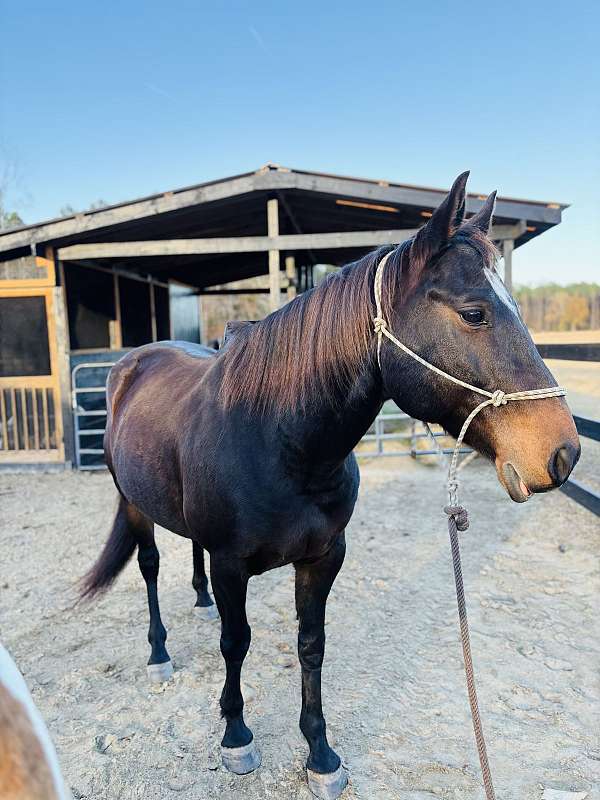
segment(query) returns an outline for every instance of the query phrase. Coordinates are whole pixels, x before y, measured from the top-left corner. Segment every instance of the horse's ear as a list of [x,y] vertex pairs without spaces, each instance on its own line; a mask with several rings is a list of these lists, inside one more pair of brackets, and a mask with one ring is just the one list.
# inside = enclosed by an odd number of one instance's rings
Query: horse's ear
[[448,242],[453,234],[462,223],[464,219],[465,209],[465,188],[470,172],[466,171],[457,177],[449,193],[442,203],[436,209],[426,225],[421,228],[415,238],[412,247],[412,252],[416,261],[423,265],[440,251]]
[[497,192],[493,191],[488,197],[479,211],[471,218],[466,223],[469,227],[473,227],[478,229],[487,235],[490,233],[493,215],[494,214],[496,197]]

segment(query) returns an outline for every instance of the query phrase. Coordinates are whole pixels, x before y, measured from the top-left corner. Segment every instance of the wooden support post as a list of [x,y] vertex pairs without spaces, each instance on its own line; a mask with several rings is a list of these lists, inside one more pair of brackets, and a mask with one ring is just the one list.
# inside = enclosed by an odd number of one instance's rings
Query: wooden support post
[[[48,320],[48,332],[50,352],[55,354],[53,360],[51,354],[52,369],[58,376],[58,390],[55,394],[55,420],[57,443],[57,447],[64,455],[64,461],[72,463],[74,459],[74,436],[71,397],[70,347],[69,340],[68,317],[64,279],[64,270],[58,269],[64,283],[60,286],[55,286],[52,290],[52,299],[49,307],[52,311],[51,316]],[[56,275],[56,253],[50,245],[45,248],[45,256],[52,264]],[[45,446],[49,447],[49,436],[46,432]],[[44,390],[43,396],[47,395]]]
[[152,341],[155,342],[157,341],[157,328],[156,309],[155,302],[154,285],[150,280],[149,285],[149,299],[150,305],[151,325],[151,329]]
[[512,292],[513,281],[512,272],[512,255],[514,247],[514,240],[508,239],[503,242],[502,248],[504,264],[504,283],[509,292]]
[[122,323],[121,318],[120,295],[119,278],[117,274],[113,272],[113,288],[115,311],[115,319],[109,321],[109,333],[110,349],[122,349]]
[[296,273],[295,256],[287,256],[285,259],[286,276],[288,281],[287,294],[287,299],[288,301],[296,297]]
[[[281,301],[280,260],[280,250],[268,250],[269,276],[270,300],[270,310],[275,311],[280,307]],[[267,201],[267,232],[269,237],[275,237],[279,235],[279,224],[278,201],[275,197]]]

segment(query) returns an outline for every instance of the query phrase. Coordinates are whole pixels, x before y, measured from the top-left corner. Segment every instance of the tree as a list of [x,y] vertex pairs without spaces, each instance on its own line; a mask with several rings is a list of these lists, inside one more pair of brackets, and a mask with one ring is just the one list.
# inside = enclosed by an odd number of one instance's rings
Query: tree
[[565,286],[550,284],[535,287],[516,287],[515,296],[520,305],[525,322],[534,331],[557,331],[597,329],[600,325],[600,285],[595,283],[576,283]]
[[587,298],[580,295],[569,296],[566,304],[565,311],[566,321],[569,326],[570,330],[581,330],[589,328],[590,306]]
[[107,207],[108,203],[102,199],[98,199],[90,204],[87,208],[84,209],[80,212],[69,204],[62,206],[59,211],[59,216],[72,216],[78,213],[84,213],[90,211],[98,210]]
[[19,227],[25,223],[17,212],[13,211],[7,211],[2,204],[2,199],[0,195],[0,231],[5,231]]
[[7,206],[7,195],[10,187],[14,195],[15,189],[19,190],[20,180],[20,176],[17,161],[14,156],[7,153],[5,148],[0,141],[0,155],[2,164],[0,170],[0,231],[4,231],[21,226],[24,222],[19,213],[14,210],[10,210]]

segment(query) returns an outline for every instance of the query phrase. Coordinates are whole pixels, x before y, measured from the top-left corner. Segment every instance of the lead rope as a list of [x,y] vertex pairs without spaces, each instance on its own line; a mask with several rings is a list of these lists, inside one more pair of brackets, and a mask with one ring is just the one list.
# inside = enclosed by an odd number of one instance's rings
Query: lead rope
[[[450,381],[486,398],[469,413],[459,433],[450,461],[447,479],[448,503],[444,510],[448,517],[448,525],[458,608],[460,632],[469,702],[485,792],[487,800],[496,800],[479,709],[472,656],[461,563],[458,531],[466,531],[469,526],[468,511],[458,503],[458,471],[466,464],[467,458],[459,465],[458,461],[460,448],[471,422],[486,407],[498,408],[511,401],[534,400],[566,395],[566,390],[560,386],[509,393],[498,390],[491,392],[472,385],[453,376],[425,360],[397,339],[389,329],[383,315],[381,297],[383,272],[391,252],[384,256],[377,267],[374,283],[376,315],[373,320],[374,330],[377,336],[377,359],[381,369],[380,354],[384,335],[404,352],[427,368]],[[443,452],[427,423],[426,430],[433,440],[435,446],[443,458]]]

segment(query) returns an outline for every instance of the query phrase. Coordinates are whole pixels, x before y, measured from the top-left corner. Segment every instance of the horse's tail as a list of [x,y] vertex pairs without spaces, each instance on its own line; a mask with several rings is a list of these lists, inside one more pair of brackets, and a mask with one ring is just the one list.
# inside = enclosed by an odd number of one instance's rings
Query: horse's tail
[[138,542],[133,517],[140,513],[120,495],[118,508],[111,532],[97,561],[81,580],[79,586],[81,599],[92,599],[99,593],[108,589],[123,569],[135,551]]

